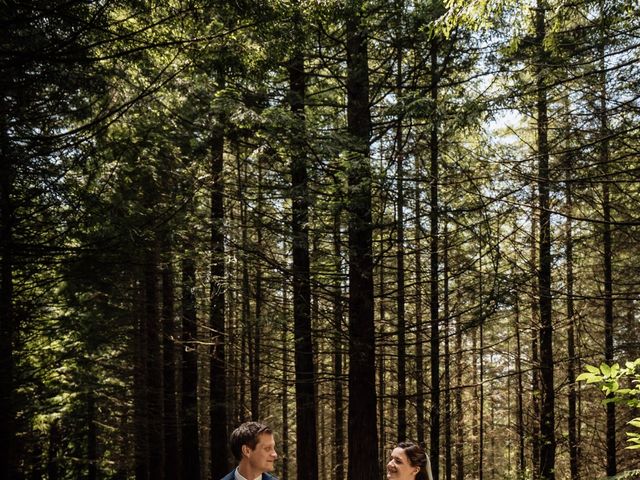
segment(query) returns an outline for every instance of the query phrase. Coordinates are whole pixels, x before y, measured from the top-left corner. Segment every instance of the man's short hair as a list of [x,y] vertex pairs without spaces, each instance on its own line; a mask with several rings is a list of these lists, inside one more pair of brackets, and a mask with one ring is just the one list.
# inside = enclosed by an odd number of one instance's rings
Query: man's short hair
[[247,445],[252,451],[256,448],[261,434],[272,434],[272,430],[266,425],[261,422],[246,422],[237,427],[232,433],[230,437],[230,446],[232,453],[237,461],[242,460],[242,446]]

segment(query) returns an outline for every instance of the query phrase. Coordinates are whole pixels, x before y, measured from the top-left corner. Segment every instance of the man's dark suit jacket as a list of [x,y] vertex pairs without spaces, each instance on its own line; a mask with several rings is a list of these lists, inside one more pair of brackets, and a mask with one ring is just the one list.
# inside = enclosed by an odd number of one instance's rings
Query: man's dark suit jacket
[[[234,475],[236,468],[234,468],[231,472],[221,479],[222,480],[235,480],[235,476]],[[273,476],[265,472],[265,473],[262,474],[262,480],[278,480]]]

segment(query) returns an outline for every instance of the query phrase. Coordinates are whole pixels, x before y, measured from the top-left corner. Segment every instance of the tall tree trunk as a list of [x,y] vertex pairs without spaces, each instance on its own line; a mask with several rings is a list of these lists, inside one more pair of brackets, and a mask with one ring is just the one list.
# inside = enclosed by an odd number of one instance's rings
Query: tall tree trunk
[[[255,316],[251,322],[252,327],[251,350],[251,357],[250,361],[251,369],[250,385],[251,403],[251,419],[258,422],[261,418],[261,408],[260,387],[263,381],[261,373],[262,355],[262,330],[263,276],[262,263],[259,257],[256,262],[255,271],[255,281],[254,298]],[[257,185],[256,215],[257,221],[255,222],[257,239],[256,244],[258,251],[262,251],[262,239],[263,233],[261,209],[263,204],[262,189],[262,181],[263,171],[262,167],[263,155],[259,155],[257,159],[258,166]]]
[[0,478],[13,480],[16,465],[15,450],[16,441],[14,399],[14,336],[17,329],[13,306],[13,235],[14,213],[12,202],[12,193],[14,173],[10,158],[9,145],[7,138],[7,115],[5,108],[4,98],[0,98],[0,179],[0,445]]
[[522,366],[522,346],[520,328],[520,307],[517,297],[515,303],[515,329],[516,347],[515,360],[516,364],[517,396],[517,424],[516,428],[518,437],[518,461],[517,474],[516,479],[523,480],[526,470],[525,447],[525,437],[526,439],[524,416],[524,392]]
[[422,209],[420,181],[422,177],[422,160],[419,153],[415,160],[415,176],[416,180],[415,197],[415,220],[414,224],[415,246],[415,310],[416,352],[415,367],[416,389],[416,409],[417,441],[423,445],[425,440],[424,389],[424,375],[423,370],[424,360],[423,345],[424,335],[423,328],[422,275]]
[[[231,409],[231,414],[230,425],[239,425],[242,421],[242,413],[243,409],[241,384],[243,384],[243,357],[237,354],[238,350],[242,351],[243,337],[244,337],[236,306],[240,297],[239,289],[228,289],[228,296],[230,305],[229,312],[229,331],[228,335],[229,339],[230,352],[228,365],[230,369],[230,388],[228,390],[228,404]],[[229,265],[228,286],[236,279],[241,278],[239,272],[242,270],[237,262],[232,265]],[[230,219],[229,225],[236,225],[235,219]],[[228,212],[230,216],[233,214]]]
[[349,480],[371,480],[379,477],[378,436],[376,425],[375,354],[373,283],[371,188],[372,177],[370,159],[370,145],[371,125],[369,101],[368,44],[366,28],[362,17],[365,9],[362,0],[351,0],[348,4],[346,27],[347,45],[347,124],[352,143],[349,154],[348,174],[349,192],[348,204],[349,222],[349,370],[348,453],[349,462],[348,475]]
[[87,480],[96,480],[98,477],[98,471],[97,430],[96,408],[95,401],[95,395],[93,391],[89,390],[86,395],[87,409],[87,459],[88,465]]
[[333,361],[334,365],[334,444],[335,448],[334,459],[334,480],[344,480],[345,476],[344,451],[345,449],[344,424],[343,351],[342,353],[343,337],[343,311],[342,274],[342,244],[341,239],[342,205],[335,206],[333,229],[333,250],[336,263],[333,290],[334,353]]
[[[249,412],[250,410],[250,402],[247,401],[247,384],[246,380],[251,374],[252,368],[249,362],[240,362],[240,390],[239,395],[240,399],[239,401],[240,421],[243,422],[249,420],[251,416],[247,416],[247,406],[249,403]],[[241,332],[241,348],[240,355],[242,359],[251,358],[250,338],[251,330],[250,326],[243,324],[244,325]]]
[[444,435],[445,445],[445,476],[446,480],[451,480],[452,476],[452,428],[451,391],[450,364],[451,360],[450,355],[450,309],[449,286],[448,225],[445,221],[443,236],[444,240],[443,251],[443,272],[444,276],[443,280],[444,322],[444,367],[445,397],[444,401],[445,413],[444,424],[445,430]]
[[[485,449],[484,444],[485,430],[484,426],[485,424],[484,403],[485,405],[484,388],[484,321],[483,317],[484,313],[481,311],[480,315],[479,336],[479,350],[478,354],[479,364],[479,404],[478,427],[478,480],[483,480],[484,476],[484,457]],[[480,301],[482,304],[482,295],[480,295],[481,299]]]
[[[380,342],[377,346],[377,352],[376,359],[378,371],[377,374],[378,388],[377,403],[379,442],[379,454],[381,459],[387,458],[387,423],[390,423],[386,419],[387,412],[397,411],[397,388],[392,399],[391,394],[387,395],[387,389],[385,380],[387,369],[387,357],[384,343]],[[380,259],[378,270],[378,289],[377,296],[379,299],[378,304],[379,312],[378,317],[380,320],[376,334],[380,338],[386,338],[387,298],[385,277],[387,273],[385,259],[386,247],[385,242],[378,242],[379,249],[377,254]],[[383,169],[385,161],[384,156],[380,155],[378,168]],[[387,204],[388,200],[386,192],[382,194],[381,203]],[[388,406],[385,400],[389,398]]]
[[455,408],[456,416],[455,420],[456,428],[456,447],[455,451],[456,467],[456,480],[464,480],[464,411],[462,405],[462,374],[463,370],[462,347],[462,338],[461,317],[457,317],[455,329],[456,347],[456,379],[455,402]]
[[478,255],[479,259],[478,265],[479,273],[478,289],[479,295],[479,350],[478,354],[479,364],[479,406],[478,429],[478,480],[483,480],[484,476],[484,459],[485,449],[484,445],[485,433],[485,422],[484,407],[485,403],[484,390],[485,371],[484,354],[484,331],[485,315],[483,301],[483,248],[482,225],[479,226],[479,234],[480,242]]
[[315,399],[315,382],[314,349],[312,334],[309,239],[308,225],[309,217],[309,197],[307,161],[305,146],[306,131],[305,124],[305,111],[306,77],[303,48],[304,36],[300,6],[296,4],[294,8],[294,50],[288,66],[290,89],[289,103],[296,122],[293,132],[292,145],[291,173],[292,185],[291,191],[292,203],[293,303],[296,388],[296,408],[297,438],[296,446],[297,464],[297,479],[318,480],[318,452],[317,415]]
[[178,453],[178,427],[176,385],[176,364],[175,345],[176,331],[174,318],[175,314],[175,303],[174,298],[175,294],[171,247],[169,240],[165,238],[163,244],[163,257],[161,274],[162,278],[162,316],[163,338],[163,351],[164,423],[165,441],[164,439],[166,470],[166,478],[180,480],[181,476],[180,459]]
[[535,78],[537,90],[536,106],[537,118],[538,196],[538,202],[540,221],[538,286],[540,318],[540,356],[541,400],[540,423],[540,474],[542,480],[555,480],[555,407],[553,349],[552,301],[551,292],[551,230],[549,205],[550,183],[547,102],[547,92],[546,67],[548,60],[544,44],[546,35],[545,16],[546,5],[544,0],[538,0],[535,15],[537,53],[535,71]]
[[[248,361],[240,363],[243,370],[247,367],[249,381],[253,383],[255,364],[253,349],[253,323],[250,319],[251,313],[251,304],[250,300],[251,292],[249,273],[248,253],[249,247],[248,216],[248,210],[246,202],[241,200],[240,211],[241,245],[241,259],[242,277],[241,284],[242,295],[241,324],[243,328],[241,358],[248,358]],[[238,198],[244,200],[245,196],[243,187],[247,182],[246,164],[240,162],[240,158],[238,155]],[[246,404],[246,375],[241,373],[240,399],[243,421],[245,420]],[[252,415],[256,404],[252,396],[253,391],[250,387],[250,409]]]
[[[430,413],[431,419],[430,442],[431,465],[433,472],[433,480],[439,480],[440,460],[439,456],[440,448],[440,417],[441,399],[440,376],[440,354],[439,313],[439,231],[439,168],[439,121],[434,109],[430,135],[430,223],[430,321],[431,329],[430,348],[431,370],[431,402]],[[438,105],[438,52],[437,43],[434,39],[431,43],[430,63],[432,75],[430,89],[430,99],[433,106]]]
[[210,301],[209,317],[211,329],[210,399],[210,428],[211,472],[212,478],[220,478],[228,472],[230,464],[228,446],[227,375],[225,354],[226,334],[225,308],[226,296],[226,281],[224,235],[224,224],[225,220],[224,207],[224,134],[222,128],[218,127],[212,132],[211,149],[211,209],[210,213],[211,225],[210,239],[211,245],[211,271],[209,291]]
[[[605,330],[605,362],[610,365],[614,363],[613,332],[614,315],[613,312],[613,291],[612,268],[611,211],[610,196],[609,187],[606,178],[603,184],[603,249],[604,276]],[[617,472],[616,447],[616,412],[614,403],[607,403],[606,445],[607,457],[607,465],[606,470],[607,476],[614,476]],[[613,394],[608,397],[612,398]]]
[[[315,407],[314,411],[316,415],[318,445],[316,447],[316,452],[319,478],[325,478],[325,469],[327,462],[327,442],[322,439],[328,439],[326,428],[326,417],[325,413],[326,409],[323,404],[327,394],[325,389],[327,385],[323,383],[322,387],[316,384],[314,389]],[[313,335],[313,327],[315,321],[317,325],[321,317],[320,308],[320,295],[311,287],[311,335]],[[320,336],[313,337],[312,347],[314,354],[312,357],[312,363],[314,366],[314,371],[320,363],[325,357],[320,357],[318,353],[323,350],[325,344]],[[314,236],[310,251],[310,259],[318,258],[320,236]],[[322,361],[324,371],[324,363]]]
[[59,420],[55,420],[51,425],[49,433],[49,443],[48,447],[46,471],[47,473],[47,480],[60,480],[59,452],[60,450],[60,435]]
[[[397,177],[396,237],[396,250],[397,314],[397,376],[398,391],[397,396],[398,401],[397,416],[397,439],[403,442],[407,437],[406,348],[405,292],[405,270],[404,266],[405,254],[404,243],[405,239],[404,224],[404,135],[402,121],[402,115],[399,111],[396,120],[396,127],[395,150]],[[397,5],[396,59],[397,66],[395,91],[397,98],[401,100],[403,93],[403,72],[402,19],[404,7],[404,0],[398,0]]]
[[251,368],[250,383],[250,401],[251,419],[258,422],[261,418],[261,400],[260,395],[261,391],[260,387],[263,380],[261,376],[262,350],[261,316],[262,302],[262,270],[259,264],[256,268],[255,287],[255,317],[251,319],[250,340],[250,345],[249,349],[251,357],[250,364]]
[[241,420],[245,421],[246,403],[246,380],[247,376],[244,370],[248,368],[249,378],[252,378],[254,368],[252,350],[250,346],[250,337],[252,332],[252,328],[250,320],[250,293],[248,255],[249,242],[248,237],[247,202],[244,201],[245,197],[244,187],[247,183],[246,162],[241,162],[240,155],[236,155],[237,165],[237,178],[238,188],[237,197],[240,201],[241,254],[241,324],[242,328],[241,351],[241,358],[248,358],[248,362],[240,362],[240,393],[239,398],[241,416]]
[[[147,334],[145,314],[143,306],[145,299],[141,286],[135,282],[134,287],[133,309],[135,321],[134,336],[134,370],[133,375],[134,379],[133,396],[134,410],[133,414],[134,432],[134,472],[136,480],[149,480],[149,447],[148,402],[147,393],[148,389],[147,372]],[[140,272],[136,272],[136,278]]]
[[198,363],[197,346],[198,338],[196,308],[196,267],[193,246],[187,243],[183,256],[182,267],[182,298],[181,302],[182,330],[182,366],[181,413],[180,417],[181,421],[181,452],[182,480],[200,479],[200,447],[197,409],[198,403]]
[[161,345],[162,332],[159,303],[159,260],[158,256],[159,252],[158,245],[154,239],[154,244],[147,253],[145,265],[145,323],[147,339],[147,352],[146,356],[147,366],[147,408],[146,413],[148,417],[149,469],[149,479],[160,480],[164,479],[164,440],[163,417],[163,365]]
[[286,277],[284,277],[282,289],[283,294],[282,305],[282,316],[283,320],[282,335],[281,340],[283,373],[282,384],[282,437],[281,441],[282,459],[282,480],[288,480],[289,474],[289,399],[288,393],[289,383],[288,370],[289,372],[289,332],[287,319],[289,318],[288,292],[289,288]]
[[[496,453],[495,420],[495,403],[491,395],[489,396],[490,406],[490,431],[488,436],[489,438],[489,457],[488,462],[490,466],[489,474],[489,478],[493,480],[495,479],[496,471]],[[508,411],[510,412],[510,408]]]
[[565,246],[566,268],[566,291],[567,333],[567,347],[568,363],[567,367],[568,397],[568,434],[571,480],[579,480],[579,458],[577,437],[576,416],[577,397],[576,388],[576,363],[577,359],[575,345],[575,329],[574,288],[573,253],[573,228],[572,224],[573,204],[573,193],[571,176],[573,168],[571,154],[567,154],[565,161],[565,197],[566,205]]
[[[385,450],[387,441],[386,424],[385,417],[387,412],[385,399],[387,398],[385,377],[386,367],[386,358],[384,345],[381,342],[378,346],[378,352],[376,358],[378,370],[377,374],[378,382],[377,411],[378,415],[379,447],[380,458],[384,459],[387,455]],[[378,304],[379,308],[379,318],[381,319],[377,333],[380,338],[386,338],[385,320],[387,316],[386,311],[387,307],[386,302],[385,273],[386,274],[385,262],[381,261],[378,268],[379,288],[378,294],[379,300]],[[384,257],[385,245],[380,241],[378,255],[382,260]],[[391,401],[392,410],[394,405]]]
[[540,415],[540,381],[539,336],[539,332],[540,326],[539,322],[538,295],[538,289],[536,269],[538,255],[537,248],[538,229],[537,225],[538,215],[533,205],[535,201],[535,194],[532,189],[532,195],[531,200],[532,204],[531,227],[531,256],[530,260],[531,276],[531,301],[530,305],[531,323],[530,335],[531,345],[531,418],[533,419],[531,423],[531,443],[532,467],[531,471],[533,480],[539,480],[540,476],[540,425],[539,421]]
[[472,374],[473,396],[471,416],[472,420],[472,436],[475,440],[472,446],[473,458],[474,464],[472,464],[471,470],[477,477],[478,465],[478,460],[480,456],[479,451],[479,426],[478,415],[480,400],[478,374],[479,370],[478,366],[479,362],[478,347],[478,329],[473,328],[472,333]]
[[[607,108],[607,72],[605,43],[607,38],[606,19],[604,0],[599,0],[599,7],[602,24],[600,30],[599,49],[599,102],[598,109],[599,131],[599,162],[602,173],[602,197],[603,219],[602,230],[603,250],[604,290],[604,350],[605,362],[611,365],[614,361],[613,333],[614,317],[612,263],[611,206],[610,196],[609,175],[610,149],[609,142],[610,135]],[[617,472],[616,445],[616,416],[615,403],[611,402],[606,404],[606,476],[614,476]],[[610,399],[614,395],[609,395]]]

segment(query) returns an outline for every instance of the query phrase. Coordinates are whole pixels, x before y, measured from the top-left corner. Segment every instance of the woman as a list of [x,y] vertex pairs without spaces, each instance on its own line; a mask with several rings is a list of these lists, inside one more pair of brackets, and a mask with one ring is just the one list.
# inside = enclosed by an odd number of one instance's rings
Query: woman
[[397,446],[391,453],[391,457],[387,465],[387,478],[394,480],[432,480],[432,475],[430,461],[424,449],[418,445],[411,442],[400,442]]

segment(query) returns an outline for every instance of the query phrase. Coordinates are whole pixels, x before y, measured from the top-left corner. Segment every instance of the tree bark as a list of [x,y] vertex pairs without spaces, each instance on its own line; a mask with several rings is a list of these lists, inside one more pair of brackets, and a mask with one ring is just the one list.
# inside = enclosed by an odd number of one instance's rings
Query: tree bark
[[[282,480],[288,480],[289,474],[289,398],[288,394],[289,382],[289,331],[288,326],[289,322],[285,321],[283,324],[281,340],[283,373],[282,384],[282,437],[281,441],[282,457]],[[283,290],[283,307],[282,314],[284,319],[289,318],[288,292],[289,291],[288,280],[285,276],[283,283],[282,292]]]
[[198,340],[195,291],[196,287],[196,268],[192,244],[187,244],[183,255],[182,268],[182,343],[182,367],[181,416],[181,454],[182,476],[183,480],[192,479],[196,480],[200,478],[200,459],[198,419],[198,396],[197,392],[198,380],[198,367],[197,344]]
[[304,112],[306,91],[306,76],[303,51],[304,35],[301,26],[303,19],[299,9],[300,5],[296,4],[294,12],[293,51],[288,67],[290,89],[289,102],[295,123],[292,131],[291,158],[291,174],[293,267],[293,301],[295,352],[297,442],[296,443],[297,467],[297,479],[318,480],[318,449],[317,415],[315,399],[315,381],[314,348],[312,335],[309,236],[308,226],[309,218],[309,196],[307,162],[305,143],[306,133]]
[[[530,305],[531,323],[530,335],[531,345],[530,349],[531,359],[531,418],[533,419],[531,423],[531,452],[532,474],[533,480],[539,480],[540,476],[540,399],[540,370],[539,347],[539,335],[540,325],[539,321],[538,288],[536,269],[538,254],[537,248],[538,228],[537,224],[538,218],[534,207],[532,207],[531,224],[531,256],[530,260],[531,276],[532,280],[531,285],[531,301]],[[535,202],[535,194],[532,190],[531,202]]]
[[97,437],[97,422],[96,415],[95,394],[91,390],[86,393],[87,411],[87,461],[88,465],[87,480],[96,480],[98,477],[98,460]]
[[250,293],[248,255],[249,242],[247,205],[244,188],[247,183],[248,177],[246,169],[246,164],[241,161],[240,154],[236,155],[237,163],[237,172],[238,186],[237,197],[240,203],[241,253],[241,333],[241,358],[245,359],[248,358],[248,361],[240,362],[240,386],[239,403],[240,421],[246,421],[245,417],[247,398],[246,388],[247,368],[250,380],[253,375],[254,363],[251,344],[252,326],[250,320],[251,309],[250,300]]
[[472,444],[473,460],[476,463],[471,465],[471,470],[477,477],[478,467],[478,461],[480,456],[479,451],[479,427],[478,414],[480,401],[479,390],[478,371],[479,373],[478,336],[478,329],[473,328],[472,333],[472,374],[473,396],[471,416],[472,420],[472,436],[476,441]]
[[418,153],[415,160],[415,176],[416,180],[415,197],[415,220],[414,224],[415,246],[415,290],[416,348],[415,372],[416,384],[416,418],[417,440],[420,444],[424,444],[425,438],[425,426],[424,401],[425,397],[424,388],[424,375],[423,371],[424,359],[423,342],[424,338],[423,325],[423,315],[422,284],[423,280],[422,271],[422,219],[421,182],[423,167],[420,155]]
[[4,99],[0,98],[0,239],[0,444],[4,447],[0,448],[0,478],[13,479],[16,465],[15,453],[16,435],[14,396],[14,336],[17,329],[13,306],[13,234],[14,212],[12,202],[12,193],[14,173],[11,161],[9,157],[9,143],[7,139],[7,122]]
[[[378,351],[376,357],[378,372],[377,371],[378,386],[377,405],[379,441],[379,450],[380,458],[384,459],[387,455],[385,448],[387,441],[386,423],[385,419],[387,411],[386,406],[387,391],[385,378],[386,366],[386,357],[384,345],[382,343],[378,345]],[[378,282],[379,286],[378,295],[380,299],[378,303],[379,313],[379,318],[383,320],[387,318],[386,292],[385,283],[386,266],[384,261],[381,261],[378,270]],[[385,321],[380,321],[376,334],[382,338],[386,338],[386,330]],[[382,241],[380,242],[378,255],[382,258],[384,258],[385,247]],[[393,410],[393,402],[391,402],[391,407]]]
[[568,434],[571,480],[579,480],[579,447],[577,439],[577,418],[576,365],[577,359],[575,345],[575,325],[574,288],[573,253],[573,227],[572,223],[573,203],[573,193],[571,176],[573,168],[571,154],[567,154],[565,160],[565,199],[566,203],[565,246],[566,268],[566,293],[567,333],[567,348],[568,362],[567,369],[568,397]]
[[[262,263],[260,258],[257,258],[255,266],[254,301],[255,315],[251,322],[252,330],[252,335],[250,348],[251,354],[250,364],[251,368],[250,386],[251,404],[251,417],[253,421],[261,421],[261,385],[263,381],[261,372],[262,368],[262,331],[263,277]],[[256,247],[258,251],[262,251],[262,238],[263,234],[262,217],[261,211],[263,203],[262,190],[263,168],[262,163],[264,159],[264,155],[259,155],[257,159],[258,167],[257,184],[256,219]]]
[[175,319],[175,303],[174,298],[175,294],[174,275],[171,248],[169,240],[165,238],[163,244],[163,257],[161,274],[162,278],[162,315],[163,337],[163,355],[164,423],[165,441],[164,439],[166,470],[166,478],[180,480],[181,476],[180,459],[178,453],[178,427],[176,385],[176,363],[175,340],[176,336]]
[[[397,361],[398,388],[397,397],[398,402],[397,415],[397,438],[399,442],[407,439],[407,398],[406,375],[406,330],[405,307],[405,264],[404,198],[404,136],[402,120],[402,115],[399,111],[396,120],[395,152],[397,175],[396,183],[397,189],[396,222],[396,271],[397,293],[396,299],[397,307],[397,348],[398,352]],[[397,99],[401,99],[403,94],[403,76],[402,18],[404,7],[404,2],[399,0],[397,7],[396,60],[397,66],[395,91]]]
[[161,345],[162,330],[160,312],[158,256],[159,252],[156,241],[153,239],[153,244],[149,249],[144,267],[145,271],[145,324],[147,340],[147,351],[146,355],[147,371],[147,383],[146,387],[147,399],[146,413],[148,417],[149,469],[149,478],[156,480],[164,480],[164,464],[163,387],[162,379],[163,373],[163,363]]
[[334,442],[335,448],[334,459],[334,480],[344,480],[345,475],[344,454],[345,447],[344,428],[344,398],[343,375],[343,355],[342,351],[343,339],[343,316],[342,271],[342,251],[340,233],[342,206],[335,208],[334,217],[333,240],[334,257],[336,261],[336,274],[334,278],[333,293],[334,346],[334,356],[333,360],[334,372]]
[[209,288],[210,304],[209,319],[211,330],[210,398],[210,428],[211,474],[214,479],[222,477],[229,471],[230,461],[228,447],[227,372],[225,354],[225,345],[227,341],[225,312],[226,298],[226,280],[224,234],[225,215],[224,210],[224,133],[221,126],[217,126],[212,133],[211,148],[211,229],[210,234],[211,250],[210,283]]
[[524,392],[522,366],[522,346],[520,328],[520,309],[517,297],[515,305],[515,327],[516,349],[515,360],[516,364],[517,396],[517,424],[516,428],[518,437],[518,456],[517,479],[524,479],[526,469],[525,442],[526,435],[524,417]]
[[455,332],[456,344],[456,379],[455,402],[455,408],[456,416],[455,420],[456,428],[456,447],[455,451],[456,467],[456,480],[464,480],[464,413],[462,405],[462,374],[463,370],[462,359],[462,336],[461,319],[459,316],[456,322]]
[[144,302],[144,295],[140,287],[136,285],[134,296],[134,311],[133,315],[135,320],[134,335],[134,384],[133,393],[134,411],[133,415],[134,431],[134,472],[136,480],[149,480],[149,437],[148,432],[149,428],[147,411],[148,405],[147,391],[148,387],[147,376],[147,347],[146,322],[143,308]]
[[[484,476],[484,460],[485,448],[484,444],[485,432],[485,419],[484,406],[485,402],[484,393],[484,368],[484,321],[483,317],[484,313],[481,306],[479,332],[479,350],[478,354],[479,364],[479,403],[478,426],[478,480],[483,480]],[[482,305],[482,297],[480,301]]]
[[348,478],[352,480],[371,480],[379,477],[378,436],[376,425],[375,354],[373,287],[371,187],[370,141],[371,129],[369,98],[368,46],[367,34],[363,19],[363,1],[353,0],[348,3],[346,27],[347,45],[347,116],[348,131],[352,142],[348,157],[348,180],[350,191],[348,200],[349,226],[349,396],[348,429],[348,455],[349,459]]
[[[441,403],[440,370],[439,296],[439,218],[439,121],[434,110],[430,135],[430,230],[430,321],[431,329],[430,346],[431,372],[431,400],[430,413],[431,419],[430,442],[430,451],[433,480],[439,480],[440,460],[439,456],[440,448],[440,415]],[[430,90],[430,100],[434,106],[438,104],[438,54],[437,43],[434,39],[431,43],[430,61],[432,74]]]
[[449,261],[448,252],[449,248],[448,241],[448,225],[445,221],[443,236],[444,237],[443,254],[443,272],[444,276],[443,280],[444,324],[444,365],[445,398],[444,401],[445,413],[444,424],[445,430],[444,434],[445,460],[445,467],[444,471],[446,480],[451,480],[452,476],[452,432],[451,389],[450,366],[450,334],[449,330],[450,326],[449,277]]
[[535,78],[537,90],[536,106],[537,120],[538,191],[539,225],[539,265],[538,276],[540,323],[540,356],[541,400],[540,423],[540,475],[542,480],[555,480],[555,407],[553,349],[552,301],[551,284],[551,230],[549,205],[550,187],[550,178],[548,132],[546,66],[548,62],[544,43],[546,35],[545,16],[546,6],[544,0],[538,0],[535,12],[535,18],[537,51],[535,71]]
[[55,420],[51,425],[49,433],[49,442],[47,454],[47,463],[46,468],[47,476],[47,480],[60,480],[59,452],[60,450],[60,436],[61,434],[59,426],[59,421]]
[[[242,278],[241,283],[241,295],[242,299],[241,318],[241,324],[243,328],[241,357],[249,360],[241,363],[241,370],[248,369],[248,377],[251,383],[253,383],[255,364],[253,349],[253,326],[250,320],[251,310],[250,297],[251,293],[248,256],[249,244],[248,219],[248,209],[245,199],[244,186],[247,182],[247,178],[246,165],[241,163],[238,155],[238,199],[240,199],[241,257]],[[241,372],[240,400],[242,421],[245,421],[246,403],[246,374]],[[253,416],[255,405],[253,390],[250,384],[250,411]]]
[[[606,22],[604,0],[599,0],[599,6],[601,19],[600,38],[598,49],[599,57],[599,96],[598,100],[599,142],[598,147],[599,162],[602,173],[602,203],[603,215],[602,232],[603,254],[604,292],[604,350],[605,362],[610,365],[614,362],[613,328],[614,323],[612,257],[611,208],[609,177],[610,148],[609,143],[610,134],[607,107],[607,79],[606,50],[605,46],[607,34],[605,22]],[[606,476],[614,476],[617,472],[616,445],[616,414],[615,403],[611,402],[606,404]],[[609,395],[610,399],[614,395]]]

